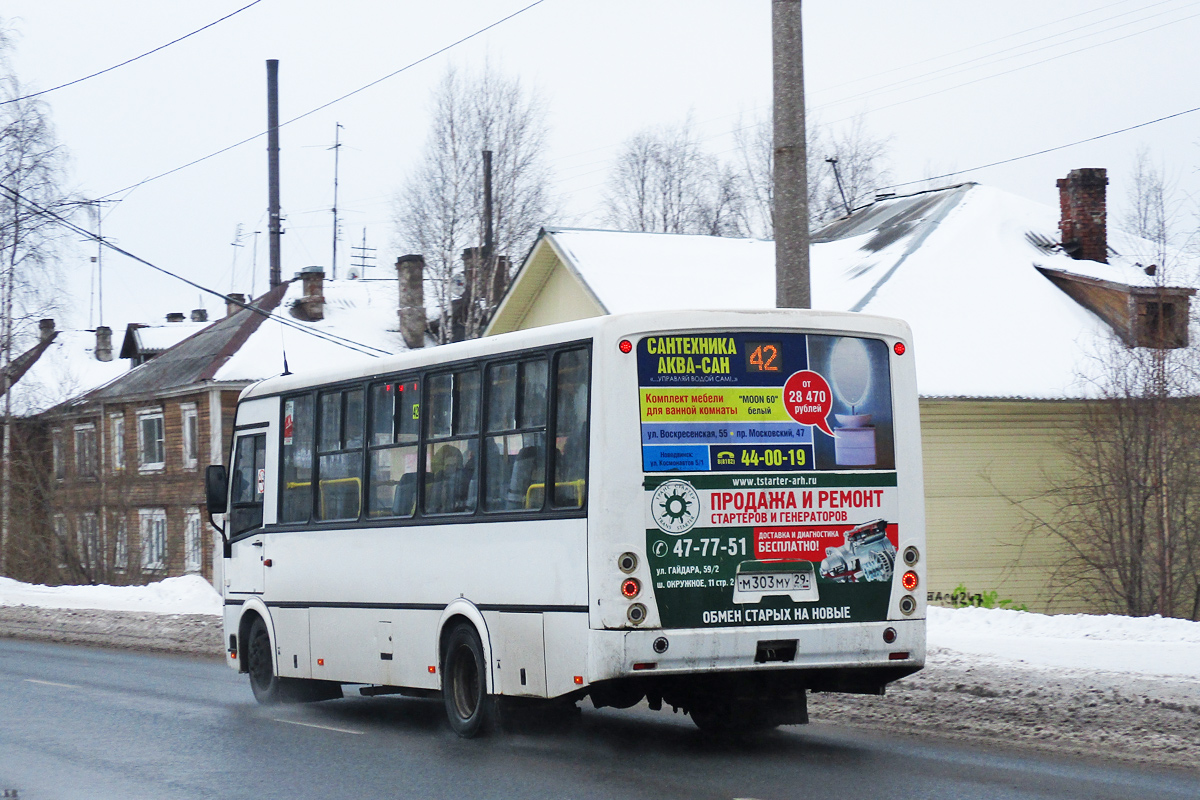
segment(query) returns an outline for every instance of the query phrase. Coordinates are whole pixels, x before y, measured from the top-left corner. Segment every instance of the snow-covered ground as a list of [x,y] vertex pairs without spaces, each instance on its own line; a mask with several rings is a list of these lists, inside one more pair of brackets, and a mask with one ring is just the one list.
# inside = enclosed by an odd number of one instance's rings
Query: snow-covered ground
[[[1009,610],[976,608],[952,609],[929,608],[928,641],[932,661],[941,650],[999,661],[1019,662],[1034,668],[1091,670],[1200,679],[1200,623],[1176,619],[1081,615],[1047,615]],[[76,609],[218,616],[223,602],[211,585],[198,575],[166,579],[146,586],[40,586],[0,578],[0,606],[28,606],[50,609]]]

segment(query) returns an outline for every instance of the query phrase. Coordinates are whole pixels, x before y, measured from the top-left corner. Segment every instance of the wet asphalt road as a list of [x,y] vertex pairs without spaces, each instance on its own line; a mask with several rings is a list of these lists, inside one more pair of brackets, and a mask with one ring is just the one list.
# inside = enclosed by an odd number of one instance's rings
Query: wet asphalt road
[[309,706],[261,707],[254,703],[246,679],[215,661],[0,639],[0,789],[17,790],[22,800],[214,798],[306,800],[310,798],[520,798],[597,798],[669,800],[673,798],[939,798],[1005,800],[1009,798],[1200,798],[1200,774],[1139,768],[899,736],[889,737],[823,725],[791,727],[754,740],[714,741],[706,738],[683,716],[639,710],[585,710],[580,720],[560,730],[500,735],[473,741],[458,740],[446,727],[440,702],[389,697],[348,699]]

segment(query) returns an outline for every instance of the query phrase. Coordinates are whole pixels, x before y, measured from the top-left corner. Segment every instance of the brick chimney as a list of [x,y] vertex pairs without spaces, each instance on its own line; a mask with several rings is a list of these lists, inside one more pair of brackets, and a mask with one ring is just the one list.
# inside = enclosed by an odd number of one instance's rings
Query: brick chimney
[[323,294],[324,271],[322,266],[307,266],[300,271],[303,294],[302,298],[294,304],[292,311],[295,317],[308,321],[316,321],[324,319],[324,304],[325,300]]
[[1071,171],[1066,178],[1057,180],[1060,196],[1061,218],[1059,225],[1064,249],[1074,259],[1107,263],[1106,216],[1106,186],[1108,182],[1105,168],[1083,168]]
[[110,327],[106,326],[100,326],[95,329],[96,343],[94,352],[96,360],[103,362],[111,362],[113,357],[112,336],[112,331]]
[[421,348],[424,344],[426,327],[426,313],[424,305],[423,284],[424,261],[423,256],[410,254],[400,257],[396,263],[399,285],[399,318],[400,330],[407,346],[411,349]]
[[243,293],[231,293],[227,295],[226,319],[242,309],[242,304],[247,300]]
[[191,311],[191,320],[194,322],[208,322],[208,314],[206,309],[202,308],[198,308]]
[[41,342],[47,342],[55,339],[55,323],[54,319],[47,318],[39,321],[39,338]]

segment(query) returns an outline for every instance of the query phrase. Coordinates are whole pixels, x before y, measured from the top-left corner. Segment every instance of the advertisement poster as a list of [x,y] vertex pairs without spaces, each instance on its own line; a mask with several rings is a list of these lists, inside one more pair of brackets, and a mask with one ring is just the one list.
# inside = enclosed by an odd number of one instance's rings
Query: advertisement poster
[[896,482],[888,346],[880,340],[856,337],[773,333],[736,333],[645,337],[637,346],[648,558],[663,627],[814,623],[885,620],[898,543]]

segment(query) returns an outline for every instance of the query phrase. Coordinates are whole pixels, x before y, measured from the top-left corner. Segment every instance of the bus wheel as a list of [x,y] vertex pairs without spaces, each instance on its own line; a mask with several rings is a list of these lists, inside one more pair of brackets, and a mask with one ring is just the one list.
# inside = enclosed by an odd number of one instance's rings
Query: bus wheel
[[261,704],[275,704],[282,700],[280,680],[274,673],[270,639],[266,626],[261,618],[256,618],[250,629],[247,656],[247,665],[251,686],[255,699]]
[[707,733],[722,734],[745,734],[763,732],[777,728],[779,723],[774,720],[773,716],[767,709],[753,706],[735,706],[728,703],[701,703],[690,709],[690,716],[699,729]]
[[443,654],[443,696],[448,719],[452,728],[461,738],[472,738],[483,732],[489,716],[489,698],[486,692],[485,663],[481,641],[474,627],[466,623],[460,623],[453,628],[447,638]]

